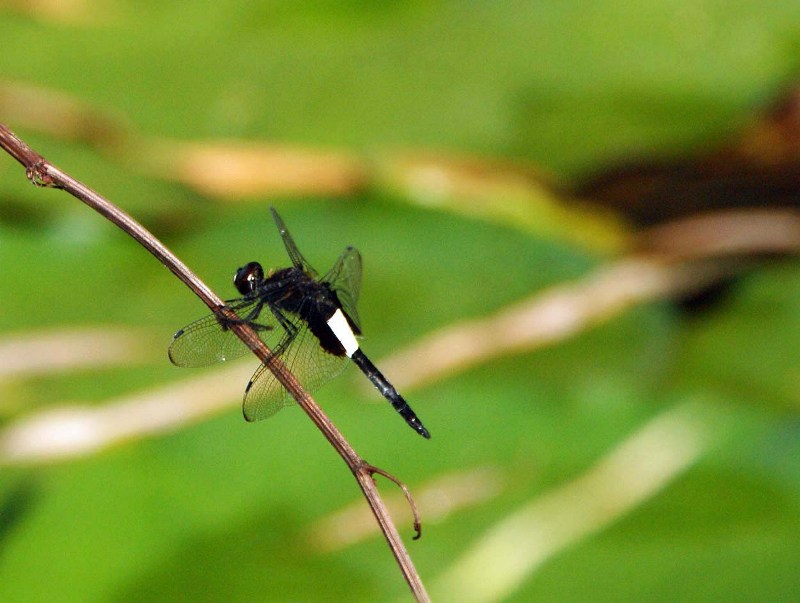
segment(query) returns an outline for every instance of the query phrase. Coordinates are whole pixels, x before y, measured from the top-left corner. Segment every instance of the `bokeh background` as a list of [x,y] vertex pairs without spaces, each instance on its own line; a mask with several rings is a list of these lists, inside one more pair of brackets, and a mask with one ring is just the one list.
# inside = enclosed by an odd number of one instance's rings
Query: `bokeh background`
[[[365,459],[403,479],[419,500],[424,538],[412,543],[411,515],[393,485],[380,482],[420,574],[436,601],[788,601],[800,599],[800,267],[792,257],[800,245],[770,246],[770,229],[756,231],[767,243],[722,259],[700,239],[688,248],[657,247],[642,229],[705,211],[712,220],[731,207],[757,207],[772,223],[794,224],[798,166],[791,125],[777,119],[779,136],[761,136],[768,109],[792,87],[800,62],[800,4],[794,1],[651,0],[644,2],[237,2],[0,1],[0,118],[39,152],[140,219],[224,298],[233,297],[232,273],[248,260],[280,268],[287,260],[266,208],[276,205],[308,260],[323,273],[350,243],[365,256],[361,311],[365,350],[405,394],[434,437],[424,442],[367,389],[354,368],[315,395]],[[298,409],[287,410],[265,423],[245,424],[238,403],[255,358],[227,367],[190,371],[170,366],[165,351],[175,330],[207,312],[204,306],[127,236],[62,192],[31,187],[18,164],[3,153],[0,163],[0,601],[386,601],[409,596],[391,555],[374,529],[350,473]]]

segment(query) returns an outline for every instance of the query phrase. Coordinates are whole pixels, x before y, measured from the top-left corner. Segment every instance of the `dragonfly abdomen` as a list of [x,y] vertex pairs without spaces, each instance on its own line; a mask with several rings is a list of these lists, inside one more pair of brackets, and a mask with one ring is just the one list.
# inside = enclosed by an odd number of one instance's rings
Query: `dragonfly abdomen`
[[351,357],[353,361],[378,390],[392,405],[395,409],[405,420],[408,425],[418,433],[427,439],[430,439],[430,434],[405,400],[396,390],[394,387],[360,349],[357,349]]

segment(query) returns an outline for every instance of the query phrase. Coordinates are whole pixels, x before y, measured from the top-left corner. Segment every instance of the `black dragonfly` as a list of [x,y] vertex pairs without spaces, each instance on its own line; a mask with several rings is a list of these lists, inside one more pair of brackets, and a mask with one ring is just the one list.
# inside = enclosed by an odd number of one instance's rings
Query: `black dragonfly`
[[[349,357],[413,429],[427,439],[431,435],[404,399],[360,349],[356,337],[362,333],[356,307],[360,291],[362,266],[360,253],[353,247],[347,247],[331,270],[321,278],[300,253],[282,220],[274,208],[269,208],[292,263],[291,267],[275,270],[266,275],[260,263],[251,262],[238,269],[233,280],[242,297],[226,301],[226,306],[235,312],[241,321],[252,327],[309,392],[341,373]],[[231,323],[213,313],[188,325],[176,333],[169,348],[169,358],[176,366],[193,367],[204,366],[242,356],[250,350],[228,327]],[[263,362],[253,375],[245,390],[242,413],[247,421],[266,419],[295,402]]]

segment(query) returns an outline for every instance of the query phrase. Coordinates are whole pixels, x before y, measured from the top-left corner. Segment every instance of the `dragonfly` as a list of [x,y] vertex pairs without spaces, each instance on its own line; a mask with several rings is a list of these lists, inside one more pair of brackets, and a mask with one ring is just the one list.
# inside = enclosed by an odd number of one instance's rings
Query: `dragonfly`
[[[357,306],[361,286],[362,260],[359,251],[351,246],[346,248],[329,272],[320,277],[302,255],[277,211],[271,207],[270,211],[292,264],[288,267],[271,271],[267,276],[259,262],[250,262],[236,271],[233,282],[241,297],[225,301],[225,305],[237,315],[238,320],[211,314],[193,322],[176,332],[168,351],[172,364],[183,367],[201,367],[239,357],[251,350],[229,328],[235,322],[249,325],[308,390],[313,391],[341,373],[349,358],[373,384],[413,430],[427,439],[431,435],[403,397],[362,351],[358,342],[361,330]],[[256,421],[268,418],[295,401],[263,362],[256,370],[245,389],[242,408],[246,421]]]

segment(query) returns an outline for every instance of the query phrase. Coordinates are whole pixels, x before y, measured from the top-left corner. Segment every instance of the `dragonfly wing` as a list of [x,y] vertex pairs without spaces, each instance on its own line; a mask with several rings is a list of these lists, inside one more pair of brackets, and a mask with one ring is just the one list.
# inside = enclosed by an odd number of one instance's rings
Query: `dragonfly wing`
[[[341,372],[349,359],[345,356],[337,356],[326,352],[317,339],[300,318],[293,315],[286,316],[296,328],[294,335],[288,334],[276,349],[281,360],[289,369],[307,391],[312,392]],[[243,404],[243,414],[248,421],[255,421],[269,418],[283,408],[294,403],[294,399],[278,381],[266,365],[262,364],[256,371],[246,389]]]
[[284,407],[292,403],[284,400],[282,393],[282,387],[266,365],[262,363],[254,373],[245,391],[242,408],[245,419],[251,422],[266,419],[272,416]]
[[361,255],[357,249],[351,246],[343,252],[331,270],[323,277],[322,281],[329,283],[336,293],[344,311],[353,321],[359,332],[361,331],[360,321],[357,310],[357,305],[360,293],[362,273],[362,262]]
[[293,265],[312,277],[317,278],[318,274],[305,259],[299,251],[285,224],[273,206],[269,208],[274,221],[278,229],[288,254],[292,261]]
[[[240,357],[250,350],[231,330],[223,327],[216,315],[210,314],[180,329],[175,335],[168,351],[171,362],[177,366],[186,367],[201,367]],[[260,318],[252,322],[258,329],[259,335],[269,347],[270,339],[274,339],[275,326],[273,320],[263,325]],[[251,300],[243,301],[235,300],[226,304],[241,317],[245,317],[257,302]],[[268,317],[269,312],[261,311],[262,317]]]

